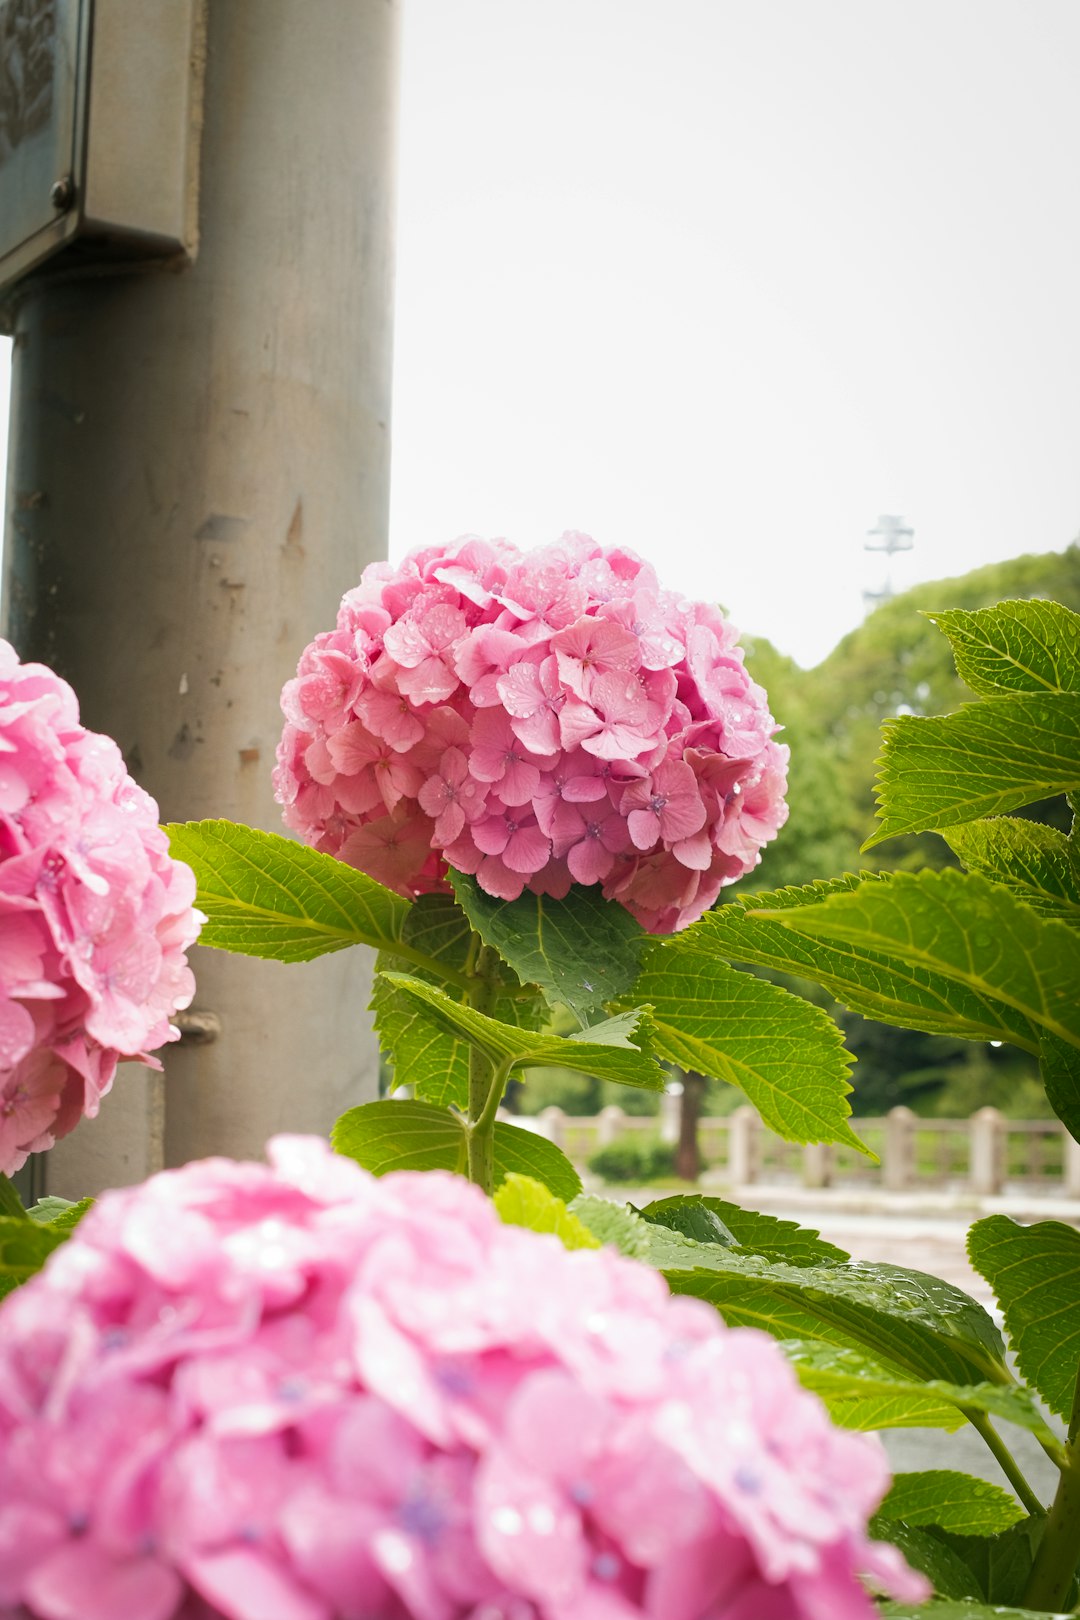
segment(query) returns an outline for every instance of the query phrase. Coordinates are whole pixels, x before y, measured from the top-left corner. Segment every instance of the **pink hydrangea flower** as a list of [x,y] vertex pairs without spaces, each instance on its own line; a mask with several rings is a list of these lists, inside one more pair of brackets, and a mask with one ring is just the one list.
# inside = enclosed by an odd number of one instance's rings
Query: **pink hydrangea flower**
[[735,631],[716,608],[662,590],[651,568],[625,549],[605,551],[585,535],[569,532],[555,545],[525,555],[507,542],[471,538],[414,552],[399,565],[373,564],[342,602],[336,629],[315,638],[281,697],[286,720],[274,781],[286,823],[315,847],[341,857],[409,896],[444,886],[446,865],[473,874],[488,893],[511,900],[524,891],[565,895],[571,882],[598,885],[654,933],[683,928],[714,903],[722,886],[750,871],[785,819],[786,747],[776,741],[765,693],[748,677]]
[[[94,1116],[122,1057],[158,1065],[146,1053],[179,1035],[168,1019],[191,1001],[195,986],[184,952],[197,936],[202,918],[193,908],[195,880],[189,867],[170,858],[155,802],[133,782],[113,741],[83,728],[73,690],[43,665],[22,664],[8,643],[0,641],[0,1172],[8,1174],[72,1129],[82,1115]],[[300,679],[304,703],[325,716],[342,717],[364,681],[357,664],[334,653],[308,652]]]
[[210,1159],[104,1197],[43,1271],[0,1306],[0,1613],[34,1620],[538,1620],[871,1620],[875,1611],[860,1574],[903,1599],[927,1594],[893,1549],[868,1542],[865,1527],[889,1480],[878,1442],[835,1429],[817,1399],[804,1392],[773,1341],[753,1330],[729,1330],[704,1302],[671,1297],[658,1273],[607,1250],[564,1251],[556,1238],[502,1225],[485,1197],[463,1180],[438,1172],[373,1178],[314,1139],[283,1136],[270,1145],[271,1167]]

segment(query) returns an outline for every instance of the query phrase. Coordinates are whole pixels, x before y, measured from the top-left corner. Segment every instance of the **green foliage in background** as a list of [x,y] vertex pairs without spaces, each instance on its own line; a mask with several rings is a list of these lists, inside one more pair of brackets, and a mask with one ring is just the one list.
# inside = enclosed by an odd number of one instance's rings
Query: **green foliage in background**
[[[1080,611],[1080,544],[1059,553],[1026,555],[954,578],[920,585],[879,606],[814,669],[802,670],[763,638],[751,643],[747,665],[766,689],[792,749],[788,797],[790,818],[756,871],[728,892],[730,897],[781,889],[857,870],[916,870],[963,864],[981,872],[978,828],[954,827],[944,835],[915,831],[859,853],[874,813],[874,788],[882,725],[902,715],[944,715],[968,705],[977,689],[962,678],[943,628],[956,622],[955,609],[977,614],[1002,601],[1049,597],[1066,609]],[[1036,1118],[1050,1113],[1034,1059],[1014,1048],[995,1049],[912,1030],[903,1036],[864,1017],[809,981],[766,966],[759,971],[825,1005],[843,1027],[849,1049],[858,1057],[852,1106],[855,1115],[877,1115],[900,1103],[921,1113],[961,1117],[988,1103],[1015,1117]],[[1036,797],[1025,809],[1026,844],[1050,849],[1049,864],[1057,860],[1070,823],[1064,799]],[[961,652],[962,671],[979,683],[982,653],[978,616]],[[1055,893],[1070,882],[1067,874],[1050,870],[1049,883]],[[1011,860],[1018,871],[1026,863],[1018,851]]]

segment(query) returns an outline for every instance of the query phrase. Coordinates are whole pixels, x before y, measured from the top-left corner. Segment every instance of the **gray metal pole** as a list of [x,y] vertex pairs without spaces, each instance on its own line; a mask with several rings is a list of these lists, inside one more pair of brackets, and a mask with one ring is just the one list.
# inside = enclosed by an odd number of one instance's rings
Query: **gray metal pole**
[[[385,554],[388,498],[392,264],[392,186],[398,17],[392,0],[209,0],[198,261],[183,270],[73,277],[61,267],[27,285],[16,309],[4,594],[6,631],[22,655],[52,663],[79,691],[85,724],[116,736],[137,779],[158,798],[165,820],[222,816],[276,830],[281,824],[270,786],[281,687],[313,632],[332,625],[338,599],[368,561]],[[125,1064],[99,1124],[84,1124],[49,1156],[49,1190],[68,1194],[135,1179],[151,1169],[206,1154],[257,1155],[275,1130],[326,1130],[339,1111],[374,1094],[377,1060],[366,1011],[368,966],[355,951],[292,968],[196,949],[197,1007],[219,1015],[222,1032],[214,1044],[167,1049],[164,1095],[145,1070]]]

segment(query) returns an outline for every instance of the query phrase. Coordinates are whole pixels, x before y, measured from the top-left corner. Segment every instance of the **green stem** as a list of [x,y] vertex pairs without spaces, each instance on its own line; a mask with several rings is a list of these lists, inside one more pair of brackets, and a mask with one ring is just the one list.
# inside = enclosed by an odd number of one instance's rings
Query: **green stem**
[[[469,1058],[468,1146],[467,1171],[469,1179],[490,1195],[494,1188],[494,1118],[505,1077],[497,1084],[499,1072],[491,1059],[477,1045],[471,1045]],[[493,1013],[498,990],[498,955],[492,948],[482,945],[477,951],[469,982],[469,1002],[477,1010],[489,1015]],[[493,1093],[497,1100],[490,1104]]]
[[1028,1483],[1011,1453],[994,1428],[988,1417],[983,1413],[967,1409],[968,1418],[989,1448],[1028,1513],[1041,1516],[1046,1510]]
[[1080,1369],[1078,1369],[1065,1452],[1065,1462],[1023,1600],[1024,1604],[1034,1609],[1060,1610],[1080,1563]]
[[26,1210],[13,1184],[6,1175],[0,1172],[0,1216],[26,1218]]
[[468,992],[473,988],[473,976],[467,971],[458,971],[430,957],[418,949],[404,942],[396,942],[392,948],[392,955],[411,962],[428,971],[440,982]]

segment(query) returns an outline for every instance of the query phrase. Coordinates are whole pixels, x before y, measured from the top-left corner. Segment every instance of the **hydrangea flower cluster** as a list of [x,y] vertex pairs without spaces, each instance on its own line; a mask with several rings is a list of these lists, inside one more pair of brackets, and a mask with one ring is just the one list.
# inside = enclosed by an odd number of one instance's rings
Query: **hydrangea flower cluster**
[[671,932],[700,916],[725,885],[750,870],[785,819],[786,747],[776,742],[765,694],[747,675],[736,632],[717,609],[662,590],[652,569],[628,550],[603,550],[587,536],[568,532],[558,544],[525,555],[507,542],[470,539],[411,553],[400,565],[372,564],[342,602],[335,630],[315,637],[282,695],[285,725],[274,782],[286,823],[306,840],[410,896],[442,887],[447,863],[502,899],[514,900],[526,889],[563,898],[573,883],[601,886],[653,932]]
[[115,742],[82,727],[73,690],[44,665],[22,664],[9,644],[0,641],[0,1172],[9,1174],[71,1129],[82,1115],[94,1116],[112,1082],[119,1057],[137,1057],[159,1068],[146,1052],[177,1036],[168,1017],[191,1000],[195,985],[183,951],[197,936],[202,917],[193,908],[195,881],[189,867],[170,858],[154,801],[131,780]]
[[379,1182],[313,1138],[283,1137],[270,1144],[271,1167],[210,1159],[105,1196],[44,1269],[0,1308],[0,1614],[34,1620],[635,1620],[873,1620],[858,1571],[902,1597],[927,1593],[893,1549],[868,1542],[864,1528],[888,1481],[877,1440],[836,1430],[766,1336],[727,1328],[704,1302],[671,1298],[658,1273],[607,1250],[566,1251],[555,1237],[504,1225],[476,1187],[442,1172],[392,1174]]

